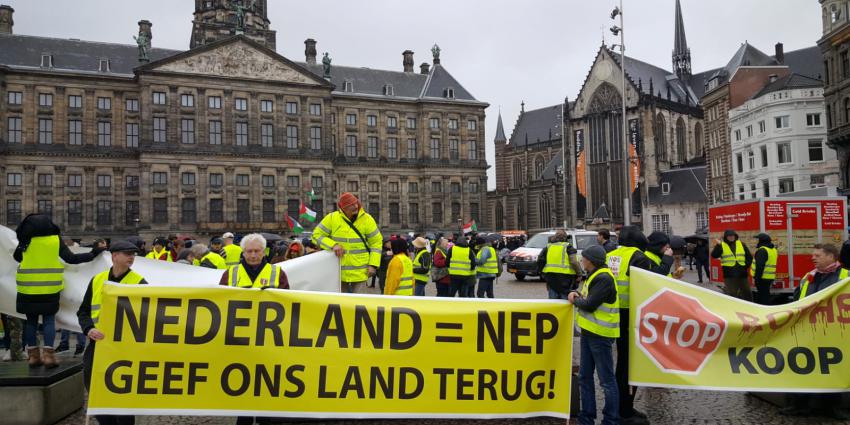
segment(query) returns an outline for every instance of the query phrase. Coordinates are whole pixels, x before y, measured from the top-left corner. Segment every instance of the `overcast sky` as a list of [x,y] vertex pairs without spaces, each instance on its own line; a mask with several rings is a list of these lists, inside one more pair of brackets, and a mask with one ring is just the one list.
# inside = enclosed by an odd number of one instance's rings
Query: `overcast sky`
[[[604,36],[608,45],[616,42],[607,30],[612,24],[609,15],[615,0],[435,0],[427,1],[375,0],[312,0],[306,1],[268,0],[271,25],[277,32],[277,52],[295,61],[304,61],[304,39],[316,38],[318,53],[329,52],[335,64],[402,71],[402,50],[413,49],[416,68],[424,61],[431,61],[430,46],[440,44],[442,64],[479,100],[488,102],[486,129],[488,163],[493,164],[493,137],[500,108],[509,138],[523,99],[528,110],[561,103],[565,96],[575,99]],[[821,33],[820,6],[816,0],[681,0],[688,44],[691,49],[694,73],[725,65],[744,40],[772,56],[775,43],[783,42],[786,52],[815,45]],[[174,49],[188,49],[194,0],[0,0],[16,9],[14,33],[133,44],[132,36],[137,33],[137,20],[148,19],[153,23],[153,46]],[[673,45],[675,0],[624,0],[627,55],[669,70]],[[491,167],[490,188],[494,186]]]

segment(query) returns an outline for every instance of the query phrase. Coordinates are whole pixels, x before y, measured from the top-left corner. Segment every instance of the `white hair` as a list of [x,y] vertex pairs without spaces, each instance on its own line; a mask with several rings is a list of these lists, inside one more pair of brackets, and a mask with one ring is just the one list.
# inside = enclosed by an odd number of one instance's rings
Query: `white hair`
[[209,252],[209,251],[206,245],[202,244],[194,244],[190,249],[192,255],[199,259],[205,255]]
[[245,236],[241,239],[240,245],[243,250],[245,250],[247,245],[254,242],[260,242],[263,250],[267,247],[267,242],[265,238],[261,234],[257,233],[253,233]]

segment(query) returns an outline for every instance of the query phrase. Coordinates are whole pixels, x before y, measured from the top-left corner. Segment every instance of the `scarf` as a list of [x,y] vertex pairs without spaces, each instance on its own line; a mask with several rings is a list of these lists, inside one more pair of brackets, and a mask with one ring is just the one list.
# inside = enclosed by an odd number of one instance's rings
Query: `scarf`
[[839,262],[835,262],[821,270],[817,268],[816,268],[810,272],[813,277],[816,273],[818,273],[827,274],[835,272],[840,266],[841,268],[841,263]]

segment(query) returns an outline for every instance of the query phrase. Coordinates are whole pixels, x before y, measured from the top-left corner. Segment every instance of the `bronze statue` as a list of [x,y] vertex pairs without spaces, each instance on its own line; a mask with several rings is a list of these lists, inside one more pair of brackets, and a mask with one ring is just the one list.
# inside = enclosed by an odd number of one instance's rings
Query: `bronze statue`
[[133,37],[136,42],[138,47],[139,61],[145,62],[149,62],[149,57],[148,55],[150,47],[150,40],[148,36],[144,31],[139,31],[138,37],[134,36]]
[[328,52],[325,52],[322,61],[324,73],[324,78],[330,78],[331,76],[331,64],[332,60],[329,56]]
[[256,0],[252,0],[250,4],[247,6],[244,5],[244,0],[234,1],[231,4],[233,9],[236,13],[237,21],[237,29],[244,32],[246,25],[245,19],[247,11],[253,12]]

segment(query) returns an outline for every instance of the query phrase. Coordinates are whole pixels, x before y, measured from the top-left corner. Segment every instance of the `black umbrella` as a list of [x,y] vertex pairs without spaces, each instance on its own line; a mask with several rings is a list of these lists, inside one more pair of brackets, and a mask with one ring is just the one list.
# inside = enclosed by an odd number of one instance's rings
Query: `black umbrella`
[[260,233],[266,240],[268,242],[274,242],[283,240],[283,236],[282,238],[281,236],[276,234],[268,233],[262,232],[264,233]]
[[670,248],[676,250],[685,248],[686,244],[687,244],[685,238],[683,238],[679,236],[671,236],[670,239]]
[[700,240],[707,242],[709,238],[707,234],[696,234],[685,237],[684,239],[686,242],[695,244]]

